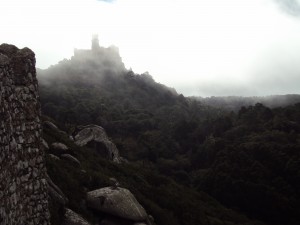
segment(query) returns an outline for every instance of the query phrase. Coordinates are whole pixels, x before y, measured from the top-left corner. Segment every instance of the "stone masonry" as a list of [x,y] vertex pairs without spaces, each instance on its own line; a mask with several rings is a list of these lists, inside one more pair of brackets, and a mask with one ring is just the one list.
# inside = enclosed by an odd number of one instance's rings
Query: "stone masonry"
[[50,224],[49,220],[47,184],[45,177],[46,171],[44,161],[44,154],[41,150],[41,138],[40,107],[35,65],[35,55],[30,49],[26,48],[20,50],[16,47],[12,45],[2,44],[0,47],[0,144],[0,225],[46,225]]

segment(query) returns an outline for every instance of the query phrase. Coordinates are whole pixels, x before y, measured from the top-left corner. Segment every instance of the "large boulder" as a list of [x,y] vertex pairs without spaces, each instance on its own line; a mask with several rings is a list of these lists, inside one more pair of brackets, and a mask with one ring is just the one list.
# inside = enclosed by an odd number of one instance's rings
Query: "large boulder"
[[77,165],[77,166],[81,166],[81,164],[79,160],[75,157],[69,154],[62,154],[61,157],[62,158],[67,160]]
[[62,135],[68,136],[66,132],[61,130],[53,123],[49,121],[44,121],[43,123],[44,127],[52,130],[56,132],[61,134]]
[[44,121],[43,125],[50,129],[55,130],[59,130],[57,126],[53,123],[49,121]]
[[61,159],[57,156],[53,154],[48,154],[49,157],[54,160],[59,160]]
[[59,142],[55,142],[51,144],[52,149],[61,153],[63,153],[67,152],[69,148],[64,144]]
[[105,187],[105,188],[98,189],[87,193],[87,206],[95,210],[119,217],[135,221],[143,221],[147,220],[147,214],[145,210],[139,203],[134,196],[129,190],[122,188]]
[[49,146],[47,142],[46,143],[45,139],[42,138],[41,141],[42,146],[44,150],[49,150]]
[[114,218],[112,217],[108,217],[110,218],[106,218],[101,221],[99,225],[150,225],[152,224],[148,224],[145,222],[146,223],[142,222],[136,222],[129,220],[121,219],[114,217]]
[[53,200],[54,201],[58,203],[63,206],[64,206],[68,203],[68,199],[66,198],[64,194],[57,185],[55,185],[51,178],[50,178],[48,174],[46,174],[46,178],[48,185],[48,191],[49,195]]
[[127,221],[124,223],[125,222],[121,220],[123,219],[113,218],[109,217],[111,218],[106,218],[101,221],[100,225],[122,225],[126,224],[126,225],[129,223],[126,223]]
[[65,217],[64,220],[63,225],[90,225],[90,223],[89,223],[79,215],[70,209],[67,208],[65,213]]
[[[95,148],[97,151],[102,153],[107,158],[115,162],[120,163],[119,151],[118,150],[114,143],[110,141],[105,131],[101,126],[93,125],[86,125],[88,126],[83,126],[79,128],[81,129],[75,136],[75,143],[80,146],[87,146]],[[105,152],[101,151],[102,147],[103,144],[105,148]]]

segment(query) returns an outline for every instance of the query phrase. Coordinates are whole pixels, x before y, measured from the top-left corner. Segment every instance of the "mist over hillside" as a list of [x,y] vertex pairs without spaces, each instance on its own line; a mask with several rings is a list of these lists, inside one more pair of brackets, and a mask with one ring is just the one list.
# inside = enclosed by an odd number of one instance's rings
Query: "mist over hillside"
[[[247,98],[235,97],[187,98],[170,88],[156,82],[148,73],[138,74],[126,69],[116,48],[102,48],[94,38],[91,49],[75,50],[74,55],[70,60],[64,60],[46,70],[38,70],[42,111],[45,119],[50,120],[63,130],[65,137],[50,130],[46,130],[46,139],[50,142],[60,141],[70,146],[74,146],[67,137],[72,136],[84,125],[101,126],[118,149],[120,156],[128,163],[117,165],[109,162],[98,153],[93,151],[74,147],[73,156],[79,157],[91,179],[87,181],[77,180],[78,171],[56,162],[49,158],[49,172],[55,177],[60,169],[70,176],[69,180],[58,179],[54,180],[61,186],[71,199],[70,207],[88,218],[90,214],[83,205],[78,205],[77,201],[84,201],[84,190],[98,188],[106,184],[108,176],[116,176],[128,188],[134,191],[147,210],[154,217],[156,225],[162,225],[167,223],[189,225],[209,224],[294,225],[298,224],[300,212],[299,174],[300,162],[299,146],[300,122],[300,107],[298,95]],[[76,189],[67,189],[74,185]]]
[[282,107],[295,104],[300,102],[300,95],[294,94],[289,94],[287,95],[281,95],[261,96],[245,97],[239,96],[209,97],[204,98],[202,97],[190,97],[193,99],[197,100],[206,105],[209,106],[217,108],[221,108],[227,110],[229,110],[238,111],[241,107],[255,105],[256,103],[260,103],[266,106],[271,108]]
[[[131,81],[137,82],[135,83],[141,82],[141,86],[156,88],[156,93],[160,89],[166,91],[167,95],[170,94],[178,95],[175,89],[157,83],[148,72],[138,75],[131,70],[126,69],[118,50],[117,46],[111,46],[107,48],[100,46],[97,34],[92,40],[91,49],[74,49],[74,54],[70,60],[65,59],[45,70],[38,69],[38,74],[41,85],[46,86],[53,83],[58,84],[57,89],[61,88],[60,86],[68,83],[75,85],[89,85],[92,87],[99,86],[104,91],[105,89],[108,93],[111,89],[115,88],[122,92],[122,89],[131,89],[127,86],[133,85]],[[237,111],[243,106],[255,105],[257,103],[261,103],[271,108],[278,107],[282,107],[300,102],[300,95],[294,94],[289,94],[285,95],[255,96],[252,97],[232,96],[207,97],[195,96],[189,98],[189,99],[196,100],[207,106],[214,107],[218,107],[224,109]],[[126,92],[123,96],[126,97]]]
[[78,123],[88,123],[95,122],[95,120],[100,121],[107,108],[113,108],[117,109],[110,115],[106,116],[111,117],[116,116],[115,120],[127,113],[132,113],[137,110],[145,110],[154,111],[159,107],[168,107],[181,100],[181,98],[174,89],[169,88],[161,84],[156,83],[150,75],[146,73],[141,75],[137,75],[130,71],[125,70],[119,60],[119,67],[112,66],[115,62],[105,55],[105,57],[102,56],[93,58],[85,57],[84,54],[79,56],[75,56],[70,60],[65,60],[45,71],[38,71],[42,102],[42,108],[51,113],[52,116],[60,122],[64,118],[57,118],[62,115],[56,110],[67,109],[71,116],[75,116]]
[[[98,36],[95,36],[92,41],[91,49],[74,49],[74,54],[70,60],[65,59],[45,70],[38,70],[41,83],[47,85],[47,82],[55,82],[55,80],[60,81],[67,82],[68,78],[72,82],[83,81],[87,83],[100,82],[102,78],[111,76],[112,77],[126,72],[126,70],[118,51],[118,47],[112,46],[106,48],[99,46]],[[72,74],[72,77],[69,75]]]
[[[43,217],[53,225],[300,225],[300,37],[300,0],[200,0],[167,0],[163,1],[141,0],[81,0],[41,1],[1,0],[2,9],[0,14],[1,28],[0,43],[12,42],[23,49],[4,44],[0,54],[0,225],[21,224],[28,217],[29,224],[45,224],[38,221]],[[91,33],[101,33],[100,46],[98,35],[94,35],[90,44]]]

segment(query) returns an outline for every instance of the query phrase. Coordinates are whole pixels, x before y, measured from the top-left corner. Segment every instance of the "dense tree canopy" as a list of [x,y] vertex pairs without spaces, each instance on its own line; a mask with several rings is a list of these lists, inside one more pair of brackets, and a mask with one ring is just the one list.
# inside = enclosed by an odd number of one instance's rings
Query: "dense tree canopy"
[[[136,75],[132,71],[98,70],[99,65],[87,60],[86,65],[70,59],[44,71],[39,71],[40,90],[43,114],[53,119],[64,130],[72,134],[78,125],[95,124],[103,126],[119,149],[122,156],[128,159],[131,163],[122,167],[107,165],[102,161],[95,162],[93,158],[78,150],[80,157],[85,159],[89,173],[93,174],[94,181],[84,185],[90,188],[104,185],[106,180],[94,171],[104,170],[104,174],[124,176],[128,178],[124,183],[135,190],[140,199],[157,218],[157,224],[246,224],[247,218],[236,214],[245,215],[253,221],[248,224],[255,224],[254,220],[261,221],[266,224],[277,224],[296,225],[300,222],[300,103],[282,107],[270,108],[260,103],[250,105],[239,102],[239,110],[232,112],[218,104],[209,106],[195,98],[187,98],[176,93],[176,91],[155,82],[149,74]],[[50,162],[50,172],[61,165],[54,165]],[[103,168],[113,167],[109,172]],[[228,211],[223,206],[235,211]],[[47,133],[49,139],[53,134]],[[199,202],[204,205],[199,207]],[[218,207],[219,202],[223,205]]]

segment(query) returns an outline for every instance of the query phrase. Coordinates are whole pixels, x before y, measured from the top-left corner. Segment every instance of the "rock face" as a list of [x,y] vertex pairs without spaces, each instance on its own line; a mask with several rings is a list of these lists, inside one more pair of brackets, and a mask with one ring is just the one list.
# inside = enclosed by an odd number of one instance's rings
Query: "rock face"
[[66,198],[64,194],[58,186],[54,184],[54,183],[48,175],[49,174],[46,174],[46,178],[48,185],[48,192],[50,197],[55,201],[59,203],[64,206],[68,203],[68,199]]
[[67,160],[77,165],[77,166],[81,166],[81,164],[79,160],[73,156],[69,154],[62,154],[61,157],[62,158]]
[[62,135],[66,135],[67,137],[67,133],[61,130],[53,123],[49,121],[44,121],[43,126],[44,124],[44,127],[48,128],[57,132],[61,134]]
[[65,218],[63,225],[90,225],[90,223],[89,223],[85,220],[79,215],[70,209],[66,209]]
[[44,225],[50,224],[49,220],[47,184],[45,177],[46,173],[44,162],[44,154],[41,150],[41,138],[40,107],[35,66],[35,55],[30,49],[26,48],[20,50],[16,47],[12,45],[2,44],[0,47],[0,152],[0,224],[8,224],[13,225],[17,224]]
[[54,149],[58,150],[62,152],[66,152],[68,149],[68,148],[65,144],[57,142],[53,143],[51,144],[53,145],[51,145],[53,149]]
[[87,205],[92,209],[122,218],[131,220],[136,221],[145,221],[147,218],[147,214],[143,207],[139,203],[134,196],[129,190],[122,188],[118,188],[106,187],[104,188],[98,189],[87,193]]
[[120,163],[119,151],[118,150],[114,143],[111,142],[107,136],[107,135],[105,131],[102,127],[95,125],[89,125],[85,126],[82,126],[80,131],[76,134],[75,139],[75,143],[80,146],[91,145],[97,150],[98,150],[102,147],[98,144],[100,143],[104,145],[106,149],[106,152],[102,152],[103,155],[109,159],[117,163]]

